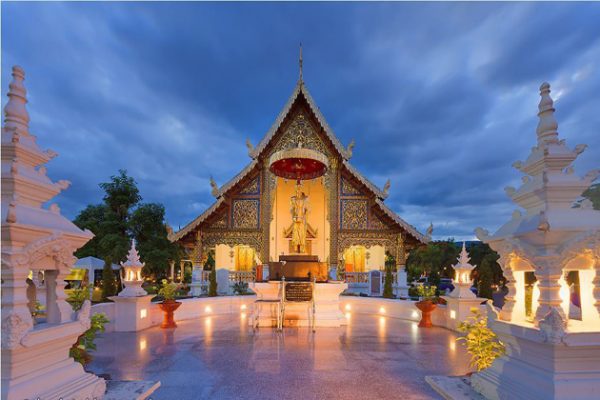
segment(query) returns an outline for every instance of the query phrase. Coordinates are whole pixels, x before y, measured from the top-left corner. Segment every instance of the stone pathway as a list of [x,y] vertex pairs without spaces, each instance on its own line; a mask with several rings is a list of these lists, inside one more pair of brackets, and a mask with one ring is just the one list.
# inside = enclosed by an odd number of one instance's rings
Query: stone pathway
[[305,328],[286,328],[281,335],[271,329],[263,328],[254,333],[244,317],[227,315],[207,317],[179,323],[179,327],[173,330],[153,328],[137,333],[111,333],[102,335],[97,341],[98,349],[89,369],[96,373],[109,374],[113,380],[130,380],[161,381],[161,385],[151,398],[156,399],[320,399],[440,399],[439,395],[425,382],[425,375],[464,375],[468,370],[468,358],[461,345],[455,342],[456,334],[442,328],[420,329],[412,322],[377,316],[353,315],[348,326],[337,328],[318,328],[314,335]]

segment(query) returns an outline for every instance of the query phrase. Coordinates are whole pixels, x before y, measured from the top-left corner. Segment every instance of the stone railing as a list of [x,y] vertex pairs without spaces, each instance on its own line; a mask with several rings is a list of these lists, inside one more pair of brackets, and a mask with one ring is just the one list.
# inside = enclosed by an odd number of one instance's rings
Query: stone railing
[[251,283],[255,281],[255,273],[252,271],[230,271],[229,274],[229,280],[231,283],[242,282]]
[[360,283],[366,284],[368,283],[369,273],[367,272],[347,272],[344,274],[345,278],[345,282],[349,284],[362,284]]

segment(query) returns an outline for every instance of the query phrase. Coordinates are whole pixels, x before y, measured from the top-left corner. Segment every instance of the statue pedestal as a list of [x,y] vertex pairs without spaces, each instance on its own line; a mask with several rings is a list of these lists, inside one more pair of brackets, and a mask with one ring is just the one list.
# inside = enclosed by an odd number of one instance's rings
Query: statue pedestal
[[115,302],[115,331],[120,332],[134,332],[148,328],[151,324],[150,311],[152,295],[145,295],[147,296],[134,297],[112,296],[109,299]]
[[202,295],[202,270],[199,266],[195,266],[193,267],[192,276],[192,280],[190,286],[191,290],[190,291],[190,295],[194,297],[198,297]]
[[[333,283],[316,283],[313,295],[315,303],[315,327],[338,327],[346,324],[346,320],[343,314],[340,310],[340,294],[347,288],[347,284],[343,282],[337,282]],[[301,303],[295,303],[287,302],[285,306],[285,315],[284,326],[310,326],[311,302]],[[251,284],[250,288],[256,292],[259,300],[275,300],[279,299],[279,290],[281,282],[277,281],[270,281],[268,282]],[[271,305],[259,307],[255,306],[253,312],[258,314],[258,327],[276,327],[277,316],[276,311],[276,307]],[[249,319],[249,323],[254,323],[257,315],[253,314],[252,318]]]

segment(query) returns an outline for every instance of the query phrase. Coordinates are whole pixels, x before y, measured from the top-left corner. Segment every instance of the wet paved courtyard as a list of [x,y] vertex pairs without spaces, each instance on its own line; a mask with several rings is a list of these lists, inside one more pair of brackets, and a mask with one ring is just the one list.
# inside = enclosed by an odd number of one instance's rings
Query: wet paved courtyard
[[157,327],[136,333],[109,333],[101,335],[97,341],[98,350],[89,368],[93,373],[109,374],[112,380],[161,380],[161,387],[153,394],[152,399],[400,399],[441,399],[424,380],[425,375],[460,375],[468,372],[468,357],[461,344],[455,342],[456,334],[443,328],[419,329],[413,322],[384,317],[364,315],[352,315],[348,326],[337,328],[318,328],[314,334],[305,328],[286,328],[282,334],[266,327],[254,332],[243,315],[222,315],[181,322],[175,330],[163,330]]

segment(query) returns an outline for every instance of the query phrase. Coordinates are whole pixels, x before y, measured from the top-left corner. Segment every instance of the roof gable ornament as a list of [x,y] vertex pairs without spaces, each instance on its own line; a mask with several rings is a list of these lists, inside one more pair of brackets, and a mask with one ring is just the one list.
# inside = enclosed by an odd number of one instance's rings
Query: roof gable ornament
[[303,82],[303,64],[302,47],[302,43],[300,43],[299,54],[299,82]]
[[246,141],[246,146],[248,150],[248,155],[252,158],[253,158],[254,146],[251,142],[249,138],[247,138]]
[[387,196],[389,194],[389,190],[391,186],[391,181],[392,180],[388,179],[385,184],[383,188],[383,193]]
[[210,178],[210,183],[211,189],[212,187],[211,194],[215,197],[219,197],[219,188],[216,182],[212,176]]
[[354,137],[348,145],[346,149],[347,155],[349,160],[352,157],[353,153],[353,149],[355,146],[355,142]]

